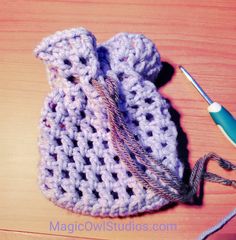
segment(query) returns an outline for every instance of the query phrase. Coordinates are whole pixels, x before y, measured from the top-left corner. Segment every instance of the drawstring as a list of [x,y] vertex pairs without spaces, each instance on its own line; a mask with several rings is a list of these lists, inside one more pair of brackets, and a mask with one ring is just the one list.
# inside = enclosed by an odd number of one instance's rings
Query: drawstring
[[[107,88],[106,88],[96,80],[92,80],[92,84],[102,99],[107,110],[109,125],[110,125],[112,142],[114,148],[118,155],[125,163],[130,171],[145,187],[150,189],[162,197],[172,202],[178,202],[189,203],[193,201],[193,197],[198,194],[201,181],[204,179],[211,182],[219,183],[223,185],[236,187],[236,181],[224,178],[213,173],[206,172],[206,165],[211,160],[217,162],[220,167],[227,170],[236,170],[236,166],[228,161],[223,159],[215,153],[209,153],[200,158],[196,163],[191,174],[189,184],[185,183],[168,168],[145,151],[138,141],[135,139],[133,134],[126,125],[123,117],[118,107],[119,96],[117,82],[110,78],[106,80]],[[152,175],[152,177],[146,173],[147,169]]]
[[[107,82],[107,88],[106,88],[96,80],[92,80],[91,83],[99,95],[101,97],[107,111],[111,134],[112,144],[117,154],[124,162],[130,171],[144,187],[151,190],[160,196],[172,202],[192,203],[195,196],[199,198],[199,186],[203,180],[218,183],[223,185],[236,187],[236,181],[234,180],[227,179],[210,172],[206,172],[206,166],[209,161],[216,161],[220,167],[229,171],[236,170],[236,166],[230,162],[213,153],[209,153],[200,158],[196,163],[193,169],[190,177],[189,184],[185,183],[168,168],[159,161],[154,158],[148,153],[144,149],[136,139],[135,139],[133,134],[126,125],[118,106],[119,96],[117,83],[113,79],[109,78]],[[224,218],[220,223],[203,233],[199,238],[199,240],[205,239],[210,235],[222,228],[228,221],[236,215],[235,208],[234,211]],[[145,172],[148,170],[152,177]]]

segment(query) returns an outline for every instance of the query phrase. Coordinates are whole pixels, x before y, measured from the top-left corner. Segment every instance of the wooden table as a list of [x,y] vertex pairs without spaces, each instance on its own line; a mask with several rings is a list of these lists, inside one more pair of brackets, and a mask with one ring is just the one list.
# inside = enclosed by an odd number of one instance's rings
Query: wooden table
[[[160,91],[165,97],[171,100],[172,105],[180,115],[180,125],[187,138],[188,157],[191,167],[198,158],[209,151],[213,151],[236,163],[236,150],[224,137],[213,123],[206,110],[207,105],[177,68],[178,63],[184,65],[195,77],[212,98],[220,102],[236,116],[236,2],[232,0],[200,0],[196,1],[184,0],[172,0],[146,1],[142,0],[102,1],[91,0],[87,1],[64,0],[48,1],[3,1],[1,2],[0,43],[0,65],[1,69],[0,92],[0,107],[1,130],[0,139],[1,166],[0,177],[0,239],[55,239],[52,235],[64,236],[56,239],[71,239],[78,237],[85,239],[195,239],[202,232],[214,224],[235,207],[236,199],[236,194],[234,189],[206,182],[203,206],[191,206],[181,205],[159,212],[131,218],[119,219],[106,219],[115,223],[128,223],[132,221],[136,224],[176,224],[176,231],[119,231],[85,231],[70,233],[61,231],[52,233],[49,229],[50,220],[68,224],[89,222],[96,223],[101,223],[104,219],[78,215],[66,211],[55,206],[43,197],[39,190],[37,183],[37,165],[40,157],[37,149],[38,123],[43,100],[49,91],[44,65],[33,56],[32,51],[42,38],[57,31],[72,27],[83,26],[94,32],[99,43],[104,41],[116,33],[124,31],[142,33],[155,42],[167,67],[166,73],[159,79]],[[225,228],[210,239],[236,239],[236,219],[233,219]],[[235,179],[235,173],[226,173],[215,164],[211,163],[208,169],[222,175]],[[186,142],[183,135],[180,131],[181,151],[186,157]],[[172,67],[176,70],[174,74],[170,79]]]

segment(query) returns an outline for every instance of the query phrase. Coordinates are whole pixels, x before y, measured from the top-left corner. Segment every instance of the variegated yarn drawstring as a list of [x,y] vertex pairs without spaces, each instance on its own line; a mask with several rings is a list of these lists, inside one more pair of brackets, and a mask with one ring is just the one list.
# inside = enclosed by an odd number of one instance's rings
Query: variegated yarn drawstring
[[[121,112],[120,111],[118,105],[119,96],[117,82],[110,78],[109,77],[106,82],[107,86],[106,88],[96,80],[92,80],[92,84],[103,101],[108,115],[108,119],[110,127],[113,146],[119,156],[125,163],[130,171],[145,187],[150,189],[160,196],[172,202],[192,202],[194,196],[198,194],[200,182],[204,179],[211,182],[219,183],[224,185],[236,187],[236,181],[224,178],[213,173],[206,172],[206,165],[209,160],[215,160],[221,168],[228,170],[236,170],[236,166],[228,161],[223,159],[214,153],[209,153],[200,158],[196,163],[191,174],[189,184],[186,184],[179,178],[168,168],[163,164],[155,159],[148,153],[144,149],[136,139],[135,139],[133,134],[126,125]],[[148,170],[150,174],[145,173]]]

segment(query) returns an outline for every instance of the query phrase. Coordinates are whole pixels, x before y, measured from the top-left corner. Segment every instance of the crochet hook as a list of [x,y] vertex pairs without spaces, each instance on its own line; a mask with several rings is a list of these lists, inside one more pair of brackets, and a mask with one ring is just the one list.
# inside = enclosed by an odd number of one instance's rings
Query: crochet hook
[[187,78],[194,86],[205,100],[208,104],[208,111],[213,120],[228,140],[236,147],[236,120],[228,110],[220,104],[211,100],[211,99],[206,93],[183,66],[179,66],[179,68]]

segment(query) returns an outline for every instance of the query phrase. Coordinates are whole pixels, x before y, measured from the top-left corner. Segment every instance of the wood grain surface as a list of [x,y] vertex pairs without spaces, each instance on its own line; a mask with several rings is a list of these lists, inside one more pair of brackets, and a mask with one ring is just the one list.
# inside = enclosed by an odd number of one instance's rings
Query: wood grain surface
[[[29,1],[2,1],[0,11],[0,128],[0,153],[1,159],[0,182],[0,239],[54,239],[50,234],[72,237],[99,239],[195,239],[203,231],[213,225],[236,206],[236,193],[234,189],[211,183],[206,183],[204,200],[201,206],[178,205],[163,211],[130,218],[106,219],[96,218],[74,214],[55,206],[43,197],[39,190],[37,183],[37,165],[40,157],[37,149],[38,125],[41,107],[44,99],[49,90],[44,65],[33,56],[32,51],[42,38],[59,30],[74,27],[84,26],[95,34],[98,42],[104,41],[119,32],[131,32],[142,33],[154,41],[159,50],[166,67],[166,73],[158,79],[159,91],[170,100],[173,107],[180,114],[180,152],[184,159],[187,155],[191,168],[198,158],[209,151],[213,151],[230,160],[236,164],[236,150],[224,137],[213,123],[206,109],[206,103],[177,69],[177,65],[181,64],[188,69],[213,99],[221,103],[236,116],[236,0],[196,0],[169,0],[147,1],[143,0],[77,1],[73,0]],[[80,231],[69,233],[65,231],[51,232],[49,228],[50,221],[59,222],[67,224],[90,222],[94,224],[109,220],[113,223],[156,224],[176,224],[177,228],[173,231]],[[209,239],[236,239],[236,218],[222,230]],[[209,170],[230,178],[235,178],[235,173],[226,173],[211,162]],[[179,114],[175,114],[177,123]],[[68,239],[63,236],[56,239]],[[170,75],[174,68],[174,75]],[[183,132],[187,135],[185,140]]]

